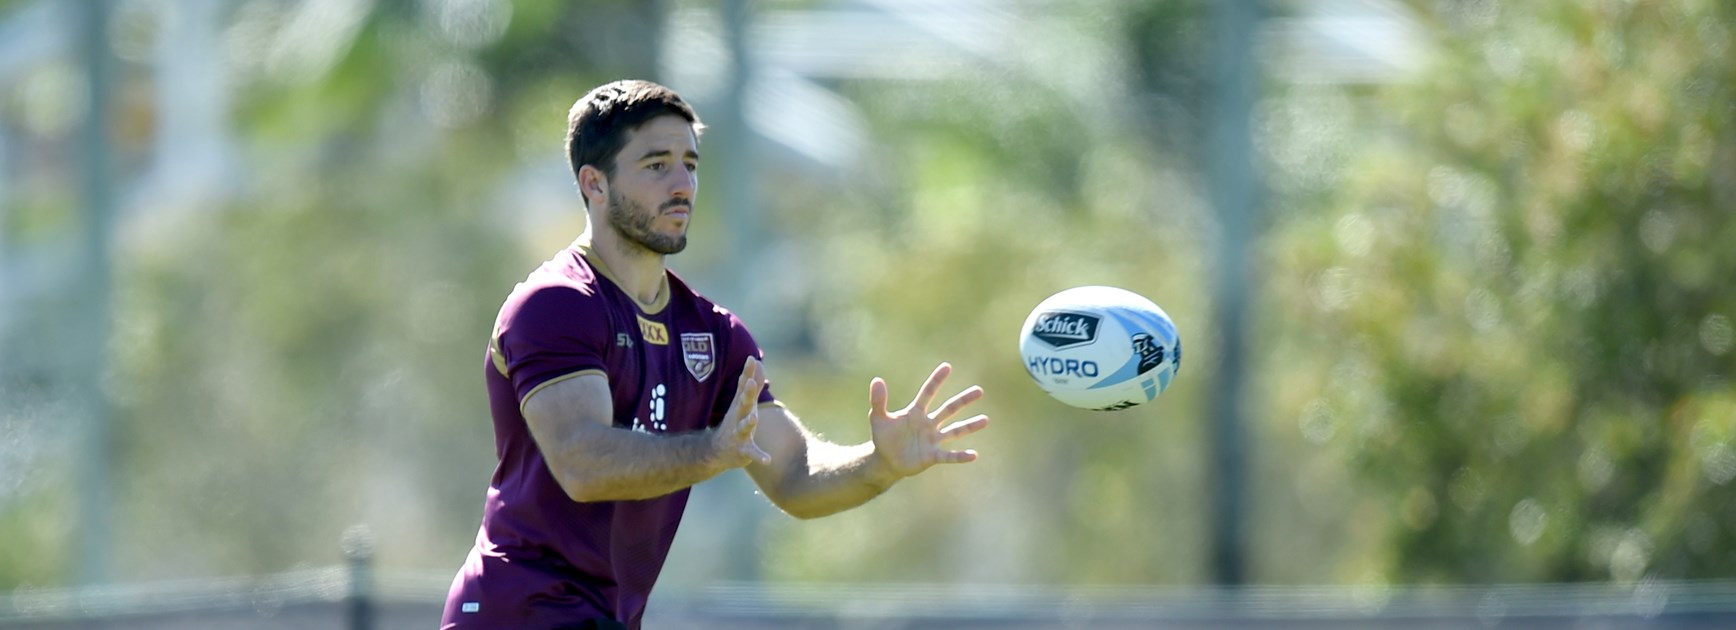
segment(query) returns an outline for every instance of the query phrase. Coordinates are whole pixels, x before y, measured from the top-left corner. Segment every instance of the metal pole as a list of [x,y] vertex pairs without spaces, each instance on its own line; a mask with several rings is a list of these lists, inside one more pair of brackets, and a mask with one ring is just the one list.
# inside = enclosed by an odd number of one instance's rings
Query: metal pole
[[752,0],[727,0],[723,4],[725,31],[730,57],[729,76],[716,133],[725,154],[716,164],[725,219],[728,223],[730,260],[728,276],[724,279],[732,309],[738,311],[751,326],[753,309],[749,299],[754,286],[751,281],[753,264],[763,243],[755,174],[754,135],[747,116],[750,85],[755,81],[754,62],[747,38],[753,11]]
[[633,13],[632,28],[635,35],[632,39],[634,46],[629,55],[626,69],[629,76],[655,81],[661,81],[658,70],[658,58],[663,39],[664,21],[665,15],[668,11],[668,0],[643,0],[633,3],[631,9]]
[[1235,0],[1212,3],[1213,40],[1211,114],[1207,145],[1212,199],[1222,231],[1215,284],[1217,320],[1221,326],[1220,364],[1212,398],[1211,455],[1208,481],[1211,499],[1211,570],[1215,584],[1232,587],[1242,585],[1247,579],[1245,548],[1247,441],[1245,435],[1246,314],[1252,290],[1248,262],[1260,201],[1252,151],[1251,119],[1257,86],[1257,70],[1254,49],[1260,7],[1256,1]]
[[80,352],[71,378],[71,390],[83,422],[80,457],[80,505],[77,579],[82,585],[99,584],[110,580],[112,484],[111,464],[116,452],[109,403],[102,382],[106,370],[110,320],[110,247],[114,208],[110,161],[110,108],[113,56],[107,44],[110,0],[83,0],[78,33],[84,60],[88,102],[82,133],[82,189],[86,210],[82,262],[77,285],[77,346]]
[[[755,278],[762,248],[768,241],[763,238],[755,166],[755,135],[749,124],[748,101],[756,70],[748,37],[754,11],[753,0],[726,0],[722,5],[724,29],[730,55],[729,76],[714,133],[723,154],[720,159],[707,159],[705,163],[712,165],[717,176],[709,180],[721,189],[722,220],[727,222],[729,258],[718,278],[725,305],[736,313],[752,328],[764,310],[757,308]],[[739,540],[757,540],[764,513],[743,499],[752,496],[754,489],[746,475],[725,475],[716,480],[716,492],[726,497],[720,503]],[[723,567],[730,579],[752,581],[761,577],[758,545],[731,545]],[[769,339],[766,332],[758,333],[763,345]]]
[[342,546],[347,562],[349,588],[346,604],[347,629],[352,630],[370,630],[373,626],[372,583],[372,558],[374,551],[374,543],[371,531],[367,526],[358,524],[350,527],[343,533]]

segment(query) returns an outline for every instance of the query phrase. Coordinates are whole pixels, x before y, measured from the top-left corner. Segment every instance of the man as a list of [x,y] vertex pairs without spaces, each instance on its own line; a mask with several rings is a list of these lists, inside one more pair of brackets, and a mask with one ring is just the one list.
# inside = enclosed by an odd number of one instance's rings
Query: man
[[870,382],[870,442],[851,446],[832,445],[811,434],[771,393],[761,351],[739,318],[698,294],[664,266],[664,258],[684,249],[697,186],[699,119],[677,93],[648,81],[621,81],[597,87],[570,110],[566,150],[590,219],[584,234],[515,287],[500,311],[487,354],[486,374],[499,457],[475,546],[453,582],[444,611],[443,628],[637,628],[681,518],[690,486],[734,468],[744,468],[773,504],[801,519],[823,516],[863,504],[896,482],[936,464],[974,462],[976,452],[947,450],[941,443],[985,428],[986,415],[946,424],[984,393],[974,386],[941,403],[934,400],[951,366],[937,366],[908,407],[889,411],[887,384],[877,377]]

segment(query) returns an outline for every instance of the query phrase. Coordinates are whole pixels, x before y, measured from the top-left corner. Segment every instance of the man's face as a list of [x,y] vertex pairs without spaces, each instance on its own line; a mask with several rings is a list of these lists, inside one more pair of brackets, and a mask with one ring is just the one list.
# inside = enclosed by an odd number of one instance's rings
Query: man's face
[[615,174],[609,178],[607,218],[610,224],[625,240],[662,255],[678,253],[685,248],[687,230],[697,186],[698,157],[695,137],[691,125],[678,116],[666,115],[655,118],[629,133],[629,140],[615,158]]

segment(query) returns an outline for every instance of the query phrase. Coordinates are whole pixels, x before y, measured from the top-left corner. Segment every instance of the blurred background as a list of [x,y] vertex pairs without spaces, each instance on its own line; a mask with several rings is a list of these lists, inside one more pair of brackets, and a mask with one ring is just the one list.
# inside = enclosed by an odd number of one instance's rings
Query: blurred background
[[[809,522],[783,516],[737,471],[699,486],[646,621],[654,627],[1000,627],[1077,626],[1731,627],[1736,606],[1736,3],[1713,0],[1456,1],[954,0],[0,0],[0,624],[16,627],[428,627],[475,534],[495,459],[482,356],[496,310],[514,283],[585,229],[562,146],[567,108],[592,86],[619,78],[652,78],[684,93],[710,127],[690,249],[669,263],[700,290],[741,313],[767,349],[775,393],[812,427],[837,442],[866,440],[866,383],[882,375],[904,401],[939,360],[958,367],[949,387],[983,384],[995,426],[966,440],[982,461],[934,470],[851,512]],[[1158,401],[1114,414],[1073,410],[1045,396],[1024,372],[1015,337],[1028,311],[1049,294],[1084,283],[1120,286],[1154,299],[1177,321],[1189,353],[1179,380]]]

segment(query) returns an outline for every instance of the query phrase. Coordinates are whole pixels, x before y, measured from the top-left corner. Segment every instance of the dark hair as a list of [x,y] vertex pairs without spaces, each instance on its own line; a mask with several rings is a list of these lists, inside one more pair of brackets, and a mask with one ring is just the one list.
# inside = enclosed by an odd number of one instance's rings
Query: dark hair
[[608,176],[614,176],[614,159],[627,142],[628,132],[661,115],[676,115],[688,122],[697,136],[705,129],[693,109],[673,90],[653,82],[640,80],[620,80],[597,87],[576,101],[569,111],[566,150],[572,172],[577,180],[581,167],[588,164],[600,169]]

